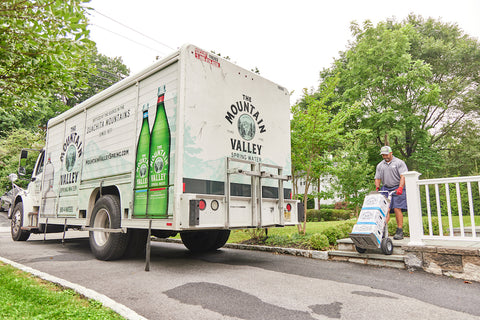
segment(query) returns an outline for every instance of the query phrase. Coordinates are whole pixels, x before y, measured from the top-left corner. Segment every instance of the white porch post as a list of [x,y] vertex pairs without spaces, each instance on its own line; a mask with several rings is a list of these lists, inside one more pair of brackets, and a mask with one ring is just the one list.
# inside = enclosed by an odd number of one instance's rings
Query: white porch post
[[417,185],[418,178],[422,174],[415,171],[410,171],[403,174],[405,178],[405,185],[407,201],[409,224],[410,237],[410,241],[408,245],[424,245],[422,240],[423,234],[423,223],[421,210],[420,191]]
[[405,178],[405,187],[407,194],[408,222],[410,229],[410,242],[407,244],[410,246],[422,246],[426,244],[422,242],[423,233],[423,224],[421,207],[420,202],[420,190],[417,185],[418,177],[422,174],[415,171],[409,171],[403,174]]

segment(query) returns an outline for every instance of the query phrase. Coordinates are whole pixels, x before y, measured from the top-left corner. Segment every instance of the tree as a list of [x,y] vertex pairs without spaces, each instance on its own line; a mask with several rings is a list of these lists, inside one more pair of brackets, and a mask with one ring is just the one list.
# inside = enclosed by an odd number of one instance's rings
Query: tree
[[366,194],[372,189],[373,183],[373,177],[374,167],[368,161],[368,154],[364,146],[368,144],[371,139],[371,133],[369,130],[361,129],[351,133],[346,133],[343,147],[337,151],[336,164],[331,173],[337,178],[332,180],[336,190],[343,196],[346,202],[355,205],[355,214],[358,215],[359,210]]
[[[334,92],[337,79],[331,79],[323,83],[320,89],[321,100],[316,99],[305,90],[302,104],[292,106],[291,135],[293,180],[294,186],[299,178],[305,180],[305,190],[303,198],[305,208],[307,208],[308,194],[308,190],[312,182],[317,180],[328,166],[330,160],[329,155],[340,142],[340,135],[343,130],[343,124],[350,114],[351,110],[349,109],[333,114],[334,105],[329,104]],[[306,216],[302,225],[299,225],[299,232],[305,234],[306,230]]]
[[127,77],[130,73],[129,68],[125,65],[124,65],[121,57],[116,57],[112,58],[99,53],[95,49],[91,57],[91,63],[94,67],[88,77],[88,82],[85,89],[76,91],[72,97],[67,98],[67,106],[72,107],[86,100],[90,97]]
[[444,23],[430,18],[426,20],[421,17],[412,14],[402,23],[413,26],[416,31],[416,36],[410,39],[411,45],[410,53],[413,58],[422,60],[430,65],[432,72],[432,77],[427,80],[437,85],[439,89],[439,104],[430,106],[423,122],[425,128],[437,128],[431,134],[431,145],[439,142],[442,138],[451,134],[454,129],[461,127],[470,117],[478,117],[480,110],[480,44],[478,40],[468,36],[455,24]]
[[8,111],[0,107],[0,139],[5,136],[14,129],[23,128],[31,130],[45,129],[47,124],[48,120],[62,113],[77,104],[80,103],[129,75],[129,71],[128,67],[124,65],[120,57],[112,58],[96,52],[91,57],[92,70],[89,76],[86,88],[80,89],[71,96],[73,97],[67,98],[56,95],[51,96],[47,99],[41,98],[29,108],[13,108]]
[[450,137],[442,140],[443,149],[442,151],[442,155],[445,160],[445,165],[442,172],[444,175],[455,176],[480,175],[480,124],[477,122],[471,121],[467,121],[460,127],[454,129]]
[[17,108],[25,109],[38,103],[40,98],[47,98],[53,95],[60,95],[69,96],[76,90],[85,86],[91,69],[89,57],[94,43],[88,39],[89,31],[87,27],[86,9],[82,5],[89,0],[67,0],[63,1],[41,0],[32,1],[18,0],[6,0],[0,2],[0,68],[0,113],[9,112]]
[[[15,129],[4,139],[0,140],[0,190],[9,190],[11,187],[11,183],[7,178],[9,174],[17,172],[20,152],[23,148],[27,147],[37,149],[41,149],[44,144],[44,136],[43,132],[32,132],[31,130],[23,129]],[[29,161],[26,169],[32,171],[35,159],[34,157],[29,157]],[[16,183],[25,188],[28,182],[25,180],[18,180]]]
[[[347,51],[342,53],[331,68],[323,71],[321,75],[323,80],[339,76],[340,80],[335,100],[347,105],[361,101],[363,116],[352,118],[347,124],[349,131],[361,128],[370,129],[374,135],[376,143],[369,152],[371,165],[378,160],[378,147],[384,144],[384,137],[387,133],[392,149],[406,160],[409,167],[422,171],[427,169],[433,163],[440,163],[441,140],[448,136],[468,118],[478,118],[480,110],[479,105],[480,48],[478,41],[465,35],[456,25],[442,23],[433,19],[425,20],[418,16],[411,15],[401,23],[391,19],[374,26],[367,20],[362,27],[353,22],[351,27],[355,40]],[[423,158],[417,155],[423,151]]]

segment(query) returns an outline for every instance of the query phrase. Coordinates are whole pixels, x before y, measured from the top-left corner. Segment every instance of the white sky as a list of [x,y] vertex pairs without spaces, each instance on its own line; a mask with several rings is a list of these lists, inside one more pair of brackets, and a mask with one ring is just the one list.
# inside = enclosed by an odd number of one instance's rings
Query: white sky
[[[240,0],[225,1],[215,0],[206,1],[180,0],[161,1],[149,0],[92,0],[88,5],[100,13],[91,12],[91,39],[96,42],[100,52],[111,57],[121,56],[133,74],[152,64],[157,56],[164,57],[186,43],[191,43],[201,48],[230,56],[232,61],[249,70],[258,67],[262,76],[285,87],[294,93],[291,98],[292,105],[301,96],[303,88],[317,88],[319,81],[319,71],[330,66],[351,39],[350,22],[354,20],[360,23],[367,19],[375,23],[394,17],[401,21],[410,13],[420,14],[425,18],[432,17],[445,22],[456,23],[468,34],[480,40],[480,0],[337,0],[332,1],[310,0]],[[157,42],[142,36],[100,15],[105,15],[143,33]],[[169,48],[158,43],[166,44]]]

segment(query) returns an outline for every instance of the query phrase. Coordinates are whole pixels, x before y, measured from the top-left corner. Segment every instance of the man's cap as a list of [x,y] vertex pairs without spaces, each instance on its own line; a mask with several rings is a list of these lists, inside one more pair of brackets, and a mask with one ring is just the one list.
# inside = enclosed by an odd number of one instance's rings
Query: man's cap
[[386,154],[392,153],[392,150],[390,146],[383,146],[380,151],[380,153],[381,155]]

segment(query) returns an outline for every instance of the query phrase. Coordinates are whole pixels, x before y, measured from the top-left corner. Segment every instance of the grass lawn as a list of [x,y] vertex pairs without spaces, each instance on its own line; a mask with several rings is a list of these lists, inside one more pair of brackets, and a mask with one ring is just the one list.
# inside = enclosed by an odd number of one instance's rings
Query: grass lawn
[[108,308],[103,307],[101,303],[94,300],[88,300],[79,295],[71,289],[65,289],[54,284],[47,282],[0,262],[0,319],[43,319],[47,320],[56,319],[125,319]]
[[[307,236],[310,235],[324,232],[331,227],[339,226],[345,224],[345,221],[327,221],[325,222],[307,222],[307,226],[306,230]],[[290,226],[284,227],[269,228],[268,233],[268,237],[288,237],[289,240],[298,235],[298,230],[296,226]],[[241,243],[252,238],[252,231],[255,229],[239,229],[237,230],[232,230],[228,243]],[[389,225],[389,233],[394,235],[396,227],[395,219],[392,214]],[[453,216],[452,219],[453,227],[456,228],[460,227],[460,220],[458,216]],[[448,231],[448,216],[442,216],[442,222],[444,231]],[[470,216],[463,216],[464,226],[465,227],[471,226],[471,221]],[[408,237],[408,216],[404,216],[404,223]],[[423,216],[423,222],[424,228],[428,228],[428,218]],[[480,227],[480,216],[475,216],[475,225]],[[432,216],[433,224],[435,225],[438,218]],[[302,237],[297,237],[299,242],[303,241]],[[349,221],[357,221],[353,219]]]
[[[463,221],[464,227],[469,227],[472,225],[470,215],[466,215],[468,216],[463,216]],[[460,227],[460,221],[459,216],[452,216],[452,223],[454,228]],[[449,225],[448,216],[442,216],[442,221],[443,227],[448,227]],[[480,226],[480,216],[474,216],[475,226],[478,227]],[[423,217],[424,222],[424,226],[426,223],[428,226],[428,219],[427,217]],[[432,220],[438,220],[437,216],[432,216]]]

